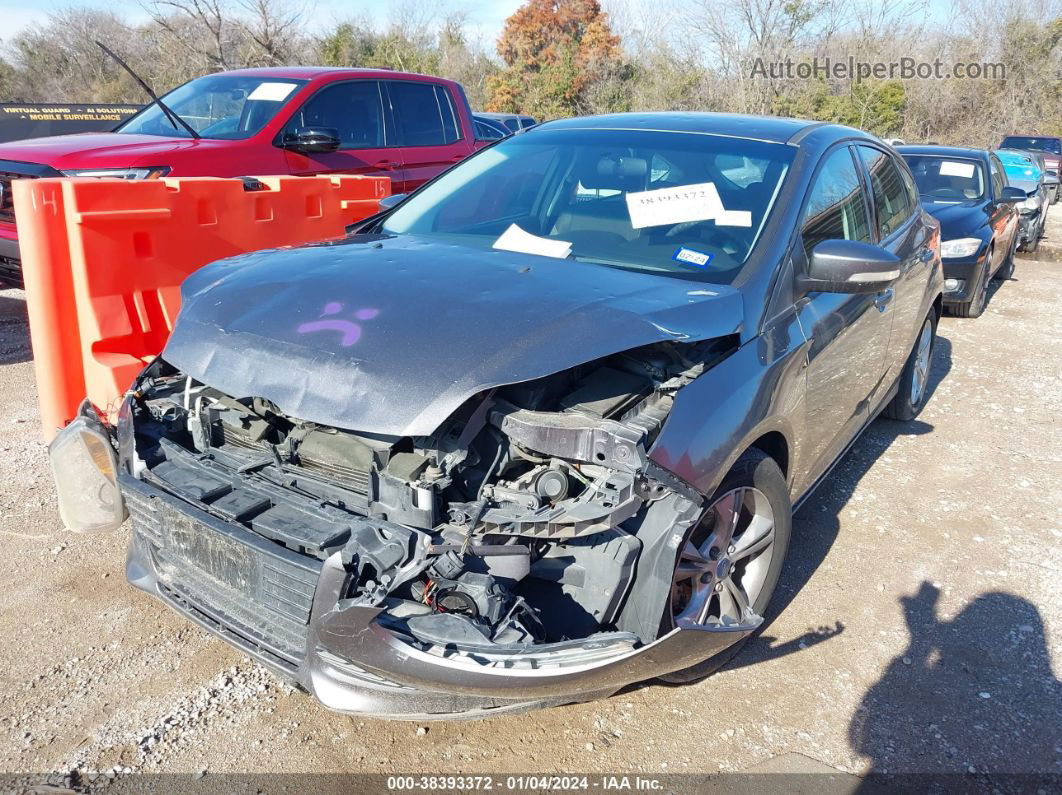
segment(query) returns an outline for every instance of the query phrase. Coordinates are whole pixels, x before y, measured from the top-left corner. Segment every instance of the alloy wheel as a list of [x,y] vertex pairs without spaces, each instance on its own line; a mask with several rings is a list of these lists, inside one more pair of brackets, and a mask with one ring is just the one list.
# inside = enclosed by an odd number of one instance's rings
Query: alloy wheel
[[734,626],[758,623],[760,619],[753,608],[763,589],[774,551],[775,541],[775,517],[770,502],[764,493],[754,487],[739,487],[725,493],[716,499],[684,542],[673,576],[670,601],[672,619],[675,626],[696,626],[713,625]]
[[919,406],[927,388],[931,357],[933,332],[931,318],[926,318],[916,344],[910,396],[910,402],[912,406]]

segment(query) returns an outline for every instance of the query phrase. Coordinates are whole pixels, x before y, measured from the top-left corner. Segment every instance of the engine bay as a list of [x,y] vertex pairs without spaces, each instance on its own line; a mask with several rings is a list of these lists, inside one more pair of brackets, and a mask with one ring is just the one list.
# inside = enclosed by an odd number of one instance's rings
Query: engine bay
[[142,374],[124,406],[118,433],[122,464],[134,476],[289,549],[322,561],[339,552],[351,579],[346,603],[381,608],[380,622],[423,647],[515,648],[585,639],[603,632],[629,632],[634,643],[650,643],[661,631],[661,614],[670,589],[675,540],[701,517],[702,495],[647,457],[679,390],[736,348],[735,337],[696,343],[664,342],[613,355],[539,379],[489,390],[468,400],[430,436],[395,437],[329,427],[291,417],[264,398],[229,396],[198,382],[159,359]]

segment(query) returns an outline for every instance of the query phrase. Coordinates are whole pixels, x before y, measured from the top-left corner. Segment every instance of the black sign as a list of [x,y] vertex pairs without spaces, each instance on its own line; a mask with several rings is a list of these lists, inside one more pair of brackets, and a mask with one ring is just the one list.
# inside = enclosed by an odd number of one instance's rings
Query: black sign
[[120,122],[140,110],[140,106],[123,104],[119,105],[91,104],[59,104],[55,103],[39,104],[0,103],[0,142],[82,132],[109,131]]

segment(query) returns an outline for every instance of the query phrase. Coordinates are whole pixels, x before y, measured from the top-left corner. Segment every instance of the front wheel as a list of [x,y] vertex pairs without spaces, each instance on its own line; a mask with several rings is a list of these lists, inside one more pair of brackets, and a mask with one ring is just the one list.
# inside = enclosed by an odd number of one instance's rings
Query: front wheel
[[1017,247],[1017,235],[1015,232],[1014,241],[1009,248],[1008,255],[992,278],[996,280],[1004,281],[1011,279],[1015,270],[1015,254]]
[[[697,524],[687,532],[673,570],[670,596],[663,615],[661,630],[667,632],[677,626],[740,625],[762,617],[777,585],[789,544],[792,519],[792,508],[785,479],[775,460],[756,449],[750,449],[741,456],[723,480]],[[669,683],[684,683],[705,677],[733,658],[744,644],[740,642],[699,664],[659,677]]]
[[952,308],[952,312],[959,317],[968,318],[977,318],[983,313],[987,299],[988,288],[991,277],[991,265],[992,251],[990,250],[986,258],[982,272],[978,276],[978,282],[970,301],[957,304]]
[[897,393],[883,411],[885,417],[902,421],[910,421],[916,417],[925,404],[928,393],[929,378],[936,331],[937,318],[935,311],[931,310],[922,324],[913,349],[909,356],[899,377]]

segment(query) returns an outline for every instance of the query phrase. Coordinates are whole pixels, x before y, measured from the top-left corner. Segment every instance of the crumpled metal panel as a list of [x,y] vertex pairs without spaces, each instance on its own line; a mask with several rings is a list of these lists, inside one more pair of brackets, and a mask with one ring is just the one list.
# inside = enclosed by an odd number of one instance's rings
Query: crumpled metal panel
[[609,354],[664,340],[701,340],[738,332],[742,321],[742,297],[731,287],[565,260],[459,246],[411,236],[392,238],[357,236],[338,243],[260,252],[213,263],[192,274],[182,286],[182,309],[162,357],[187,374],[234,397],[262,396],[293,417],[346,429],[390,435],[429,435],[463,402],[483,389],[542,377]]

